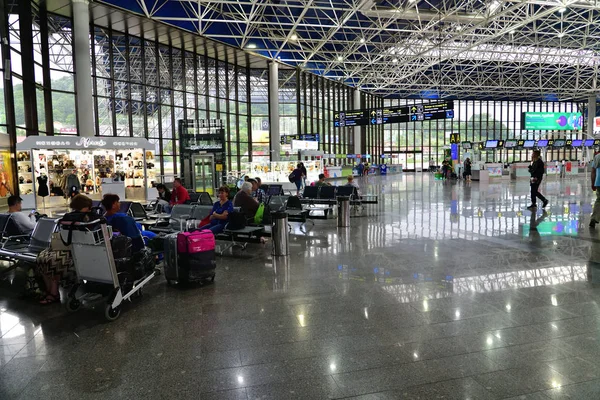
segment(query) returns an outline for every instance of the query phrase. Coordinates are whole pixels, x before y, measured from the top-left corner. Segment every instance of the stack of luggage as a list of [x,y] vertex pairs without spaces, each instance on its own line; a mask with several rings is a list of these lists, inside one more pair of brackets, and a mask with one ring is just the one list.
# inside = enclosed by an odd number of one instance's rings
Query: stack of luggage
[[165,237],[165,251],[164,274],[166,279],[169,284],[173,282],[183,283],[192,282],[200,282],[208,280],[214,281],[216,265],[215,244],[215,239],[213,233],[208,230],[201,231],[171,233]]

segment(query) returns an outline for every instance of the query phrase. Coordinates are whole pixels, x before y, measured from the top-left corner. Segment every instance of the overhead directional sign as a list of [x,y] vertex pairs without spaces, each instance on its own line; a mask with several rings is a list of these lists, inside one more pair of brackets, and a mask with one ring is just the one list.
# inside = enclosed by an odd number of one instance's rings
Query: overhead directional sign
[[412,122],[440,119],[450,119],[454,118],[454,106],[453,101],[441,102],[398,107],[393,107],[377,109],[354,110],[348,111],[338,112],[334,114],[334,127],[355,126],[376,125],[393,123]]

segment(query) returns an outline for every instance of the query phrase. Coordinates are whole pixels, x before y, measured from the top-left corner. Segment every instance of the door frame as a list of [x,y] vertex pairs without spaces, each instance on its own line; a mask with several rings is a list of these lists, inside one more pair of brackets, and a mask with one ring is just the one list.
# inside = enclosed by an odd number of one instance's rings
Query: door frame
[[[192,159],[193,189],[196,192],[200,192],[207,191],[211,196],[216,193],[215,188],[215,158],[213,154],[207,153],[196,154],[192,155]],[[199,190],[196,185],[197,181],[196,176],[197,171],[196,168],[196,162],[200,159],[206,159],[210,159],[211,169],[212,183],[210,188],[210,191],[205,189]],[[207,182],[203,175],[203,182]]]

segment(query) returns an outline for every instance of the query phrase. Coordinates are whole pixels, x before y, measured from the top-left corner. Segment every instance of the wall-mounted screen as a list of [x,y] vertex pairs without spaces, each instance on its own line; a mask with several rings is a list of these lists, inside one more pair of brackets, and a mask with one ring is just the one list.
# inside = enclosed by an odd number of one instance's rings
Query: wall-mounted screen
[[557,148],[564,147],[566,143],[566,140],[564,139],[555,139],[553,145],[553,147]]
[[594,139],[586,139],[584,143],[585,148],[586,147],[590,147],[594,146],[594,141],[595,143]]
[[466,150],[471,149],[472,149],[472,143],[470,142],[462,142],[462,148]]
[[498,141],[496,140],[487,140],[485,146],[486,149],[494,149],[498,147]]
[[573,140],[571,144],[571,147],[581,147],[583,142],[583,140]]
[[526,148],[533,148],[535,145],[535,141],[533,140],[526,140],[525,142],[524,140],[523,147]]
[[583,122],[583,118],[581,113],[553,112],[525,112],[522,117],[523,129],[528,130],[577,130],[582,128]]
[[537,147],[547,147],[548,145],[548,140],[538,140],[537,145]]
[[504,144],[504,148],[513,148],[517,147],[517,140],[506,140]]

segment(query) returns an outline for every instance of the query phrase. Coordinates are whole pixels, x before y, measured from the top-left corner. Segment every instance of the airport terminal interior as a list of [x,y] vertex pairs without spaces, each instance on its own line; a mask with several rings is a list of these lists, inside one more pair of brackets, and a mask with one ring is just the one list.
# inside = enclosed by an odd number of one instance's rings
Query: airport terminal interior
[[0,399],[202,399],[253,400],[322,399],[591,400],[600,398],[600,227],[600,112],[597,106],[599,5],[593,0],[304,0],[300,1],[214,0],[0,0],[0,309]]

